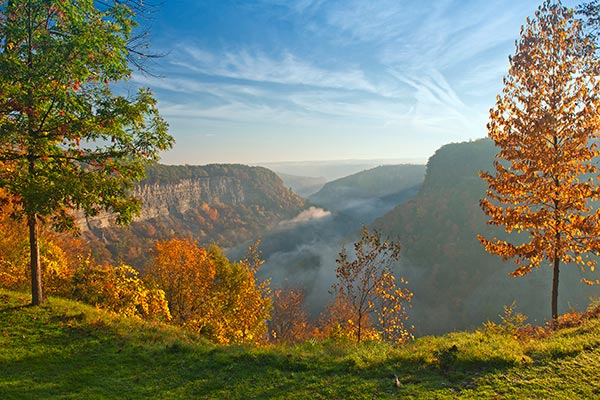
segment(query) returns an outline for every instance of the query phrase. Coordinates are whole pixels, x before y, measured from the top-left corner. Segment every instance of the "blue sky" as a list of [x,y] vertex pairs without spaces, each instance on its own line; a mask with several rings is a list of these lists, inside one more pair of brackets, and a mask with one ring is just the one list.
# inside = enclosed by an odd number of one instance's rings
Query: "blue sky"
[[[151,50],[167,55],[149,66],[160,78],[135,73],[134,82],[153,88],[176,143],[174,149],[163,155],[163,162],[169,164],[202,164],[218,162],[256,163],[282,161],[365,159],[412,159],[425,160],[444,144],[485,137],[488,111],[502,87],[502,77],[508,69],[508,55],[513,53],[520,27],[539,5],[536,1],[498,0],[258,0],[168,0],[152,15]],[[574,6],[576,1],[564,1],[565,5]]]

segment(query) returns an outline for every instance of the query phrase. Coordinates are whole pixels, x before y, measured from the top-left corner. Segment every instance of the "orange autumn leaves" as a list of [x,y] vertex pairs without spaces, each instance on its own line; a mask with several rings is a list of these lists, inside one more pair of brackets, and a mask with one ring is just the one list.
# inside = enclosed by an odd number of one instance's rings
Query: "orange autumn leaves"
[[515,54],[510,60],[510,70],[504,81],[504,89],[490,113],[489,133],[499,150],[494,167],[496,173],[483,172],[479,175],[487,182],[486,196],[481,202],[482,210],[490,217],[489,224],[504,227],[506,232],[521,234],[513,241],[478,237],[487,251],[506,260],[513,259],[517,265],[512,276],[526,275],[546,261],[553,265],[552,319],[556,321],[559,263],[571,263],[593,271],[597,261],[591,255],[600,255],[600,210],[591,206],[600,199],[600,189],[597,182],[597,158],[600,154],[597,143],[600,126],[600,66],[593,43],[571,11],[557,2],[546,1],[522,30]]
[[518,266],[513,275],[518,276],[526,274],[546,260],[558,259],[566,263],[574,263],[593,268],[595,260],[585,257],[583,253],[599,251],[600,211],[592,212],[591,203],[600,199],[600,190],[592,176],[597,170],[594,160],[600,153],[594,141],[600,128],[600,80],[596,75],[584,72],[597,70],[599,66],[593,55],[593,46],[582,34],[581,28],[569,12],[560,7],[546,5],[540,17],[525,27],[505,83],[505,87],[495,107],[490,112],[489,135],[500,149],[495,164],[496,174],[481,173],[489,188],[481,204],[492,225],[502,225],[508,233],[528,232],[529,239],[519,245],[496,239],[490,240],[479,237],[487,250],[506,259],[514,259]]
[[225,257],[217,246],[212,246],[208,249],[199,248],[195,243],[185,240],[172,239],[164,242],[157,242],[154,259],[147,271],[148,282],[164,290],[174,322],[188,329],[201,334],[220,344],[243,343],[255,343],[263,339],[267,332],[266,322],[272,307],[268,282],[258,283],[255,276],[259,264],[251,257],[243,261],[232,263]]
[[[29,261],[28,238],[25,224],[15,218],[21,211],[21,207],[0,188],[0,286],[11,289],[24,290],[29,287],[31,279],[31,271],[25,267]],[[58,244],[56,238],[51,235],[47,235],[40,243],[40,250],[41,266],[44,273],[43,280],[50,293],[64,293],[66,283],[70,278],[70,272],[68,268],[68,256]]]
[[[411,337],[412,328],[405,327],[407,312],[412,296],[403,279],[397,281],[391,271],[391,265],[399,256],[399,244],[381,240],[379,232],[371,233],[364,227],[362,239],[354,245],[356,252],[352,256],[342,252],[344,261],[338,260],[338,275],[342,276],[351,269],[342,283],[333,286],[334,300],[323,314],[317,326],[310,323],[304,308],[304,292],[299,288],[278,289],[271,295],[269,281],[257,282],[256,274],[261,263],[255,245],[250,247],[248,258],[239,262],[230,262],[216,245],[204,250],[191,241],[174,239],[164,242],[157,242],[153,261],[146,271],[148,283],[164,290],[174,322],[221,344],[246,343],[260,343],[267,340],[277,343],[296,343],[313,337],[318,339],[383,340],[401,344]],[[362,300],[361,307],[356,306]]]

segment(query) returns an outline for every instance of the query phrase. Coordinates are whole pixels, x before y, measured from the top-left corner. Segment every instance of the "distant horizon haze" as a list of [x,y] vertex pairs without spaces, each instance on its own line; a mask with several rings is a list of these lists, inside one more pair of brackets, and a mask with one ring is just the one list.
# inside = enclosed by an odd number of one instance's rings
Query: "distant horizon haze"
[[[185,165],[196,165],[203,166],[209,164],[239,164],[263,167],[271,170],[279,174],[283,174],[300,177],[315,178],[324,178],[329,182],[366,170],[385,165],[426,165],[429,158],[391,158],[389,159],[380,158],[376,159],[356,159],[334,160],[316,160],[288,161],[253,163],[228,162],[220,163],[195,164],[189,163]],[[182,165],[180,164],[169,164],[165,163],[161,160],[160,164],[169,165]]]

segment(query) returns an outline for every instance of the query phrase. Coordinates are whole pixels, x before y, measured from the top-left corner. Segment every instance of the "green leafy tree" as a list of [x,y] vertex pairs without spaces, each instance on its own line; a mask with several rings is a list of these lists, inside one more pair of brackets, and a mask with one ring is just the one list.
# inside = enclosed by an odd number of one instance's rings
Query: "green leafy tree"
[[0,164],[0,185],[19,202],[29,229],[32,304],[43,303],[38,237],[40,223],[48,223],[58,230],[76,230],[73,210],[82,210],[88,215],[94,215],[102,210],[117,213],[117,223],[129,223],[141,205],[131,194],[134,183],[142,177],[147,164],[158,159],[158,153],[171,147],[173,139],[167,134],[167,124],[159,115],[154,98],[148,89],[140,89],[134,94],[126,93],[124,86],[112,83],[128,81],[132,73],[129,60],[138,53],[131,45],[135,42],[136,10],[140,5],[135,2],[82,0],[77,2],[53,0],[0,0]]
[[573,11],[562,6],[559,2],[546,1],[522,30],[515,54],[510,60],[510,70],[504,81],[504,89],[495,106],[490,112],[489,135],[499,149],[494,173],[480,173],[489,186],[486,197],[481,202],[482,209],[490,218],[489,224],[504,227],[507,233],[522,233],[514,242],[478,237],[488,252],[501,256],[504,260],[513,259],[518,265],[512,276],[524,276],[547,260],[553,269],[551,311],[554,322],[559,314],[557,304],[560,263],[576,264],[582,269],[594,270],[596,262],[589,254],[600,254],[600,210],[592,210],[591,203],[600,200],[600,190],[595,179],[589,178],[597,173],[597,158],[600,154],[596,141],[600,127],[600,82],[593,44],[573,15]]

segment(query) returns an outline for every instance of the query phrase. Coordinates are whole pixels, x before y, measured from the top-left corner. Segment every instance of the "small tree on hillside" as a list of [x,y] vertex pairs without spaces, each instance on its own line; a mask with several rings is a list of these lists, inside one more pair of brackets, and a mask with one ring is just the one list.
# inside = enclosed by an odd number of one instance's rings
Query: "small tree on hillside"
[[600,81],[597,76],[598,67],[593,45],[582,31],[581,25],[573,16],[573,11],[565,8],[558,2],[546,1],[522,30],[514,57],[510,58],[510,71],[504,80],[505,86],[495,106],[490,112],[489,135],[500,150],[495,163],[495,174],[481,172],[489,187],[481,204],[484,212],[490,217],[489,224],[504,227],[507,232],[527,233],[520,236],[516,244],[494,238],[490,240],[478,237],[488,252],[501,256],[504,260],[513,259],[518,266],[511,274],[516,277],[526,275],[547,260],[553,267],[552,296],[552,321],[556,320],[560,262],[573,263],[593,271],[596,263],[588,254],[600,252],[600,210],[592,210],[589,203],[600,199],[600,191],[594,179],[588,176],[597,172],[594,162],[599,153],[595,140],[600,130]]
[[19,202],[29,229],[32,304],[40,304],[43,300],[38,238],[39,223],[48,222],[60,230],[75,229],[73,210],[82,209],[88,215],[93,215],[104,209],[118,214],[117,223],[128,223],[139,208],[139,203],[131,194],[132,185],[143,176],[146,164],[157,159],[159,151],[170,148],[173,139],[167,134],[167,125],[158,113],[155,101],[148,89],[141,89],[134,95],[116,95],[109,83],[128,80],[132,73],[129,64],[135,42],[135,9],[141,5],[136,1],[103,1],[9,0],[0,2],[0,163],[5,164],[0,173],[0,187]]
[[211,313],[213,308],[209,300],[213,289],[216,270],[213,260],[206,249],[198,247],[196,243],[188,240],[173,239],[166,241],[156,241],[152,261],[146,268],[146,279],[153,287],[164,290],[173,321],[179,325],[188,326],[193,325],[194,330],[201,331],[209,322]]
[[291,344],[289,343],[299,342],[308,338],[310,333],[307,315],[304,309],[304,291],[300,289],[285,288],[287,289],[276,289],[273,293],[273,307],[268,325],[272,342]]
[[272,297],[270,287],[270,280],[260,281],[255,277],[263,262],[260,258],[260,253],[258,249],[259,241],[248,247],[248,253],[244,260],[236,262],[229,262],[218,247],[212,245],[210,252],[215,261],[216,272],[214,292],[211,301],[215,318],[212,320],[210,337],[215,341],[222,344],[245,343],[259,343],[265,339],[268,332],[267,321],[272,310]]
[[[340,252],[337,261],[336,276],[339,281],[332,286],[336,308],[345,309],[351,313],[352,322],[342,321],[346,327],[353,327],[356,340],[359,344],[363,338],[365,328],[374,324],[373,315],[379,323],[378,332],[384,339],[392,341],[404,341],[411,335],[403,325],[406,318],[406,310],[405,303],[410,303],[413,294],[405,287],[399,288],[391,269],[393,263],[399,260],[401,247],[398,242],[382,241],[380,231],[369,232],[367,228],[363,226],[361,239],[354,244],[354,257],[349,257],[345,249]],[[401,279],[402,284],[407,283]]]

